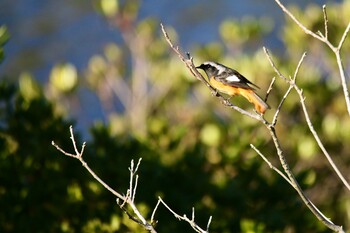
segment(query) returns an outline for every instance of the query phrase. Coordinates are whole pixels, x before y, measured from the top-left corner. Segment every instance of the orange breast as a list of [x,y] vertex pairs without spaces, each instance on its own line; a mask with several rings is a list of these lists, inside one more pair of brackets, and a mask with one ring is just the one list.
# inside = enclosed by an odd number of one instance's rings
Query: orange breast
[[216,89],[220,92],[227,94],[231,96],[234,96],[240,94],[240,92],[239,88],[234,87],[226,85],[218,81],[213,78],[210,79],[210,84]]

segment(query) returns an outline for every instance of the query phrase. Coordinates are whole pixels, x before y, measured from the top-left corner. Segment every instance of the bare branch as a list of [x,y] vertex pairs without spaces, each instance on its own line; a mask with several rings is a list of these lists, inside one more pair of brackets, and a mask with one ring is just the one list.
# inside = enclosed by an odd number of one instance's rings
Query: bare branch
[[283,178],[292,186],[293,186],[293,185],[287,176],[281,171],[273,165],[272,164],[256,147],[252,144],[250,144],[251,148],[256,151],[256,152],[268,165],[268,166],[276,172]]
[[195,231],[201,233],[209,233],[209,226],[211,222],[212,217],[210,216],[209,220],[208,221],[207,228],[208,229],[204,230],[196,224],[194,220],[195,220],[195,212],[194,208],[192,208],[192,212],[191,219],[188,218],[185,214],[182,216],[178,214],[174,211],[163,201],[161,197],[158,197],[158,200],[174,215],[177,219],[182,220],[188,222]]
[[325,36],[322,35],[322,33],[317,34],[308,29],[299,21],[296,18],[279,0],[275,0],[275,1],[280,7],[298,26],[307,34],[326,44],[333,52],[335,54],[340,76],[341,82],[343,89],[344,96],[349,116],[350,116],[350,97],[347,85],[347,83],[340,53],[340,51],[345,40],[350,30],[350,22],[347,26],[339,43],[337,47],[334,46],[328,39],[328,19],[326,11],[326,7],[324,4],[323,9],[324,20],[325,30]]
[[65,155],[68,156],[75,158],[77,158],[77,156],[73,154],[66,152],[62,149],[53,141],[51,143],[55,148],[56,146],[56,149]]
[[[291,171],[281,148],[279,140],[272,124],[268,129],[275,145],[281,164],[284,170],[292,184],[292,185],[307,206],[316,217],[329,228],[337,232],[344,232],[341,226],[336,225],[323,215],[316,207],[308,198],[302,190],[294,176]],[[286,82],[298,92],[303,108],[303,110],[306,110],[306,107],[304,103],[304,96],[302,95],[302,91],[295,83],[296,76],[291,80],[286,79],[280,72],[274,64],[270,55],[266,49],[265,53],[272,67],[275,71],[280,77],[280,78]],[[303,60],[305,53],[304,53],[298,65],[297,70],[300,65]],[[295,75],[298,73],[296,69]]]
[[[339,50],[336,54],[336,58],[340,75],[341,79],[342,87],[343,87],[343,91],[345,98],[346,103],[348,112],[350,116],[350,98],[345,75],[344,68],[342,63],[342,59],[340,53],[340,51]],[[350,27],[350,24],[349,25]]]
[[129,188],[127,191],[128,194],[129,192],[129,195],[126,195],[130,197],[130,198],[132,202],[132,198],[134,194],[133,193],[134,188],[133,190],[133,188],[134,184],[133,186],[134,176],[134,161],[132,158],[131,163],[131,164],[129,168],[130,173]]
[[275,82],[276,78],[274,77],[273,77],[270,84],[268,89],[266,93],[266,95],[264,101],[267,102],[269,95],[273,88],[273,86]]
[[279,0],[275,0],[275,1],[286,14],[302,29],[306,34],[310,35],[315,38],[319,40],[324,42],[325,40],[325,38],[320,36],[308,29],[299,21],[296,18]]
[[[114,195],[119,198],[123,200],[124,200],[125,197],[121,194],[114,190],[109,186],[93,172],[93,171],[82,158],[82,153],[85,146],[83,146],[81,151],[80,153],[77,149],[75,140],[72,126],[70,126],[70,132],[71,136],[70,137],[72,141],[76,155],[66,152],[56,144],[54,143],[56,142],[52,141],[52,145],[62,153],[65,155],[78,159],[82,164],[95,179],[101,184],[109,191]],[[85,145],[85,144],[86,143],[82,144]]]
[[277,108],[275,113],[271,124],[273,127],[277,124],[277,120],[281,109],[283,104],[293,88],[291,85],[290,85],[287,90],[285,94],[282,98]]
[[303,63],[305,56],[306,58],[306,53],[305,51],[300,59],[298,64],[294,73],[293,79],[292,80],[294,84],[293,85],[294,87],[296,79],[297,76],[302,63]]
[[[330,164],[337,175],[346,187],[349,191],[350,190],[350,186],[342,174],[339,170],[329,154],[325,148],[316,131],[314,128],[307,110],[307,108],[305,104],[305,98],[302,91],[295,83],[296,78],[300,67],[306,55],[306,53],[304,53],[301,58],[299,62],[296,70],[294,74],[293,80],[287,80],[284,76],[280,76],[283,80],[287,82],[290,86],[280,104],[281,107],[282,103],[282,102],[289,93],[291,88],[294,88],[297,92],[299,96],[302,107],[306,121],[310,131],[314,137],[318,145],[327,159]],[[272,66],[275,70],[278,75],[280,75],[281,74],[276,67],[273,62],[270,55],[266,49],[264,49],[266,55]],[[280,108],[278,107],[275,115],[273,119],[272,124],[275,125],[277,120],[277,116]]]
[[318,134],[314,128],[306,107],[304,94],[303,93],[301,89],[296,85],[295,84],[294,88],[297,92],[299,96],[302,107],[307,124],[310,131],[314,137],[319,147],[322,151],[326,158],[337,175],[343,183],[348,190],[350,191],[350,185],[339,170],[337,166],[334,162],[332,158],[327,151],[318,135]]
[[266,122],[266,120],[259,114],[249,112],[238,107],[234,105],[220,94],[218,93],[216,89],[212,87],[209,83],[197,70],[193,62],[193,59],[188,52],[186,55],[187,56],[187,60],[181,52],[178,46],[174,46],[165,29],[163,25],[164,24],[160,24],[161,28],[162,31],[166,41],[173,50],[175,52],[190,71],[194,77],[195,77],[200,81],[204,83],[211,91],[212,94],[221,100],[222,104],[239,112],[244,115],[248,116],[261,122]]
[[209,232],[209,228],[212,220],[212,216],[210,216],[208,220],[206,231],[207,232]]
[[160,203],[161,203],[159,199],[158,199],[157,203],[154,209],[153,210],[151,217],[151,223],[153,224],[157,222],[154,220],[154,218],[155,214],[158,208]]
[[305,204],[318,219],[325,225],[329,228],[337,232],[344,232],[341,226],[337,226],[321,213],[317,208],[306,195],[301,188],[293,174],[285,158],[283,151],[282,151],[280,143],[275,131],[274,128],[270,128],[270,130],[269,131],[274,143],[282,166],[288,177],[291,182],[292,186],[297,192]]
[[322,10],[323,8],[324,23],[325,39],[328,40],[328,20],[326,8],[326,5],[323,5]]
[[349,24],[348,24],[346,29],[345,30],[339,43],[337,47],[337,51],[338,50],[340,51],[347,36],[349,32],[350,28],[350,21]]
[[[284,170],[288,177],[287,179],[292,186],[297,192],[303,201],[315,216],[328,227],[339,232],[343,232],[341,227],[334,224],[319,211],[312,203],[307,197],[301,188],[294,176],[287,162],[282,149],[278,138],[276,134],[274,126],[265,120],[261,115],[255,114],[256,115],[247,114],[247,112],[235,106],[230,106],[228,101],[223,99],[222,103],[227,106],[233,108],[241,113],[257,120],[264,124],[268,130],[274,143],[279,158],[282,166]],[[171,41],[162,24],[161,23],[161,27],[166,40],[170,46],[180,58],[195,77],[206,84],[211,91],[215,93],[218,98],[224,98],[219,94],[218,94],[195,68],[193,64],[193,58],[188,54],[189,59],[185,59],[179,50],[179,48],[174,46]],[[298,71],[305,56],[305,53],[302,57],[296,69],[293,79],[288,79],[278,70],[270,56],[266,48],[263,49],[267,55],[271,65],[280,78],[281,78],[288,83],[293,87],[295,87],[295,81]],[[192,225],[190,220],[185,215],[183,217],[177,214],[170,208],[159,198],[164,205],[174,214],[174,216],[182,220],[188,221]],[[281,4],[285,10],[291,15],[291,13]],[[316,35],[316,38],[322,38],[317,35],[311,32],[311,34]],[[276,120],[277,118],[278,112],[275,116]],[[292,15],[294,19],[298,22],[293,15]],[[288,95],[290,90],[285,94]],[[278,0],[275,1],[280,4]]]
[[[83,159],[83,154],[85,146],[85,141],[83,144],[81,151],[79,152],[77,148],[73,130],[72,126],[70,126],[70,136],[76,154],[72,154],[65,151],[52,141],[52,145],[59,151],[65,155],[79,160],[88,172],[101,184],[110,192],[117,197],[117,203],[120,207],[129,217],[131,219],[144,227],[144,228],[152,233],[156,233],[156,232],[152,225],[148,223],[137,208],[134,202],[135,198],[138,180],[138,176],[134,177],[140,165],[141,160],[140,158],[137,164],[135,169],[133,160],[131,161],[131,165],[129,169],[130,171],[130,186],[127,191],[127,195],[123,195],[113,189],[108,185],[98,176],[94,172]],[[126,210],[125,205],[128,204],[132,209],[136,217],[132,215]],[[133,183],[134,178],[135,179],[134,186]],[[120,203],[120,201],[121,200],[124,202]]]
[[265,48],[267,47],[263,47],[263,50],[264,52],[267,56],[268,60],[270,63],[270,64],[278,76],[288,82],[288,80],[277,68],[272,59],[270,53],[269,55],[269,51]]
[[82,157],[82,153],[79,153],[78,151],[74,137],[73,129],[71,125],[70,127],[70,134],[71,134],[70,138],[72,141],[72,143],[74,147],[75,152],[77,156]]
[[137,175],[136,174],[134,188],[133,189],[131,199],[134,203],[135,200],[136,193],[138,182],[138,180],[139,176]]
[[289,79],[285,78],[277,68],[274,63],[267,49],[264,46],[264,51],[271,65],[274,69],[277,74],[286,82],[289,83],[289,87],[280,102],[277,108],[272,121],[272,126],[275,126],[277,123],[277,119],[280,112],[282,106],[287,97],[290,93],[291,91],[294,87],[296,79],[298,73],[302,63],[306,55],[306,53],[303,54],[297,66],[292,79]]

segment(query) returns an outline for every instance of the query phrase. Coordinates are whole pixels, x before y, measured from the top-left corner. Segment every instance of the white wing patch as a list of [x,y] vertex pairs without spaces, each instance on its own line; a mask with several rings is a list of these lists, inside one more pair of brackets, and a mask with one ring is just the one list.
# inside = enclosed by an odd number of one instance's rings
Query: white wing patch
[[216,75],[219,75],[225,71],[226,69],[227,68],[223,66],[214,62],[213,62],[207,61],[209,62],[207,62],[202,63],[206,65],[206,64],[210,65],[214,67],[218,70],[218,74]]
[[232,75],[225,78],[228,82],[240,82],[240,80],[236,75]]

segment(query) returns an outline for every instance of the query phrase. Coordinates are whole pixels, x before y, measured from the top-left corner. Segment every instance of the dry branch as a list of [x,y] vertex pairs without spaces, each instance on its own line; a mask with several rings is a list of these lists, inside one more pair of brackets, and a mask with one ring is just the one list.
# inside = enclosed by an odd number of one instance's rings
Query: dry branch
[[286,15],[287,15],[307,34],[324,43],[332,50],[335,55],[338,67],[340,77],[347,109],[349,115],[350,117],[350,97],[347,85],[344,68],[343,66],[341,57],[340,52],[344,42],[349,32],[350,28],[350,21],[348,24],[337,46],[334,45],[329,41],[328,36],[328,19],[327,14],[326,7],[324,4],[323,9],[325,33],[325,35],[324,36],[321,32],[315,33],[310,30],[299,21],[279,0],[275,0],[275,1]]
[[[132,159],[130,169],[129,167],[130,173],[130,185],[127,191],[127,195],[123,195],[112,188],[108,185],[90,168],[83,158],[83,154],[86,143],[83,143],[80,153],[77,147],[72,126],[70,126],[70,138],[72,142],[74,148],[75,154],[69,153],[65,151],[61,148],[52,140],[52,145],[59,151],[65,155],[79,160],[81,163],[94,178],[109,191],[115,196],[117,197],[117,203],[120,207],[129,217],[131,219],[142,226],[148,231],[152,233],[156,233],[156,231],[152,225],[152,224],[148,223],[136,206],[134,201],[137,187],[138,176],[136,174],[141,161],[140,158],[135,169],[134,165],[134,161]],[[128,212],[125,206],[126,204],[130,206],[133,211],[134,215]]]
[[[292,172],[288,164],[283,151],[278,137],[275,130],[275,127],[279,113],[285,99],[291,90],[297,86],[295,83],[298,72],[305,56],[304,53],[298,64],[294,73],[293,79],[288,79],[277,69],[268,53],[268,52],[265,48],[264,50],[268,56],[270,62],[272,66],[275,70],[278,76],[288,83],[290,86],[281,102],[278,107],[275,113],[272,123],[268,122],[262,115],[257,114],[253,114],[242,109],[225,100],[203,77],[196,69],[193,63],[193,58],[187,53],[188,60],[183,56],[178,46],[174,46],[165,29],[161,23],[161,29],[167,42],[169,45],[179,57],[190,71],[192,75],[205,84],[221,101],[225,106],[228,106],[244,115],[248,116],[262,123],[266,127],[269,132],[275,146],[279,159],[284,171],[287,176],[272,165],[261,152],[256,149],[255,150],[264,160],[267,164],[286,180],[297,192],[305,204],[311,211],[324,225],[333,230],[337,232],[344,232],[341,226],[336,225],[323,215],[305,194],[301,188],[298,182]],[[252,146],[253,150],[256,147]],[[270,88],[267,94],[269,94]]]
[[158,197],[158,200],[157,207],[161,202],[177,219],[182,220],[188,222],[195,231],[199,233],[209,233],[209,227],[211,223],[212,217],[213,216],[210,216],[208,221],[206,230],[205,230],[198,226],[195,222],[195,211],[193,207],[192,210],[192,216],[190,220],[185,214],[182,216],[178,214],[169,207],[161,198],[162,197]]
[[[326,217],[316,207],[306,196],[300,187],[294,176],[290,171],[289,167],[283,155],[283,151],[281,149],[278,138],[275,132],[274,128],[269,131],[273,140],[282,165],[292,184],[292,185],[296,190],[304,202],[315,216],[323,223],[329,228],[337,232],[344,232],[341,226],[337,226]],[[293,79],[286,79],[278,69],[274,63],[267,49],[264,48],[265,53],[272,67],[280,78],[289,84],[289,87],[286,93],[284,98],[286,97],[292,88],[296,90],[299,96],[300,100],[305,116],[307,122],[311,132],[313,132],[316,140],[318,142],[321,149],[324,148],[320,140],[319,141],[316,139],[319,139],[317,134],[314,130],[309,116],[307,110],[305,103],[305,98],[303,94],[302,89],[299,88],[295,82],[300,67],[303,61],[306,54],[304,53],[301,58],[298,64],[294,74]],[[340,176],[342,176],[337,167],[334,163],[331,158],[327,153],[326,157],[330,160],[330,163],[334,166],[334,170],[340,173]],[[275,114],[274,120],[277,119],[277,114]]]
[[[52,145],[60,152],[65,155],[79,160],[82,164],[94,178],[116,197],[117,197],[116,201],[120,208],[126,213],[129,218],[143,227],[143,228],[152,233],[157,233],[153,225],[157,222],[154,219],[157,210],[160,203],[161,203],[177,218],[185,221],[189,223],[194,230],[200,233],[209,233],[209,228],[211,221],[212,217],[210,217],[207,225],[207,229],[205,231],[197,225],[194,220],[194,207],[192,210],[192,219],[187,218],[185,214],[183,217],[177,214],[159,197],[157,204],[154,209],[152,213],[150,223],[148,223],[136,206],[135,202],[135,198],[137,189],[138,181],[138,177],[137,173],[142,159],[140,158],[135,166],[134,162],[135,161],[131,160],[131,164],[129,168],[130,174],[129,187],[125,195],[123,195],[113,189],[108,185],[100,178],[96,174],[88,165],[83,158],[83,154],[86,143],[83,143],[80,153],[77,147],[72,126],[70,126],[70,138],[72,142],[74,148],[75,154],[70,153],[65,151],[61,148],[52,140]],[[126,204],[130,207],[135,215],[131,214],[126,208]]]
[[210,90],[212,94],[221,100],[222,104],[239,112],[242,114],[259,121],[262,122],[266,122],[266,120],[260,114],[254,113],[249,112],[232,104],[231,102],[226,99],[219,93],[218,93],[216,89],[212,87],[206,79],[200,74],[196,68],[196,67],[193,62],[193,57],[191,57],[189,53],[186,54],[187,58],[183,55],[178,46],[174,46],[170,38],[163,25],[164,24],[160,24],[163,34],[167,42],[174,52],[178,55],[180,59],[186,66],[194,77],[205,84]]

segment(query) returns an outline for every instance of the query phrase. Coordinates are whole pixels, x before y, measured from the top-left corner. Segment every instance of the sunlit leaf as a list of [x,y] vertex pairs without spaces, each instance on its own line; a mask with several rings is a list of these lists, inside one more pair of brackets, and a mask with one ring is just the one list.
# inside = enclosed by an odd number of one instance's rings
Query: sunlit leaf
[[31,74],[27,72],[25,72],[21,74],[19,78],[19,85],[20,91],[24,99],[28,102],[29,102],[40,97],[41,95],[41,89],[38,83],[36,82]]
[[61,92],[65,93],[70,92],[76,87],[78,79],[78,74],[77,70],[74,65],[73,65],[69,63],[65,63],[63,64],[55,65],[51,72],[50,77],[50,81],[53,87],[54,88],[60,92]]

